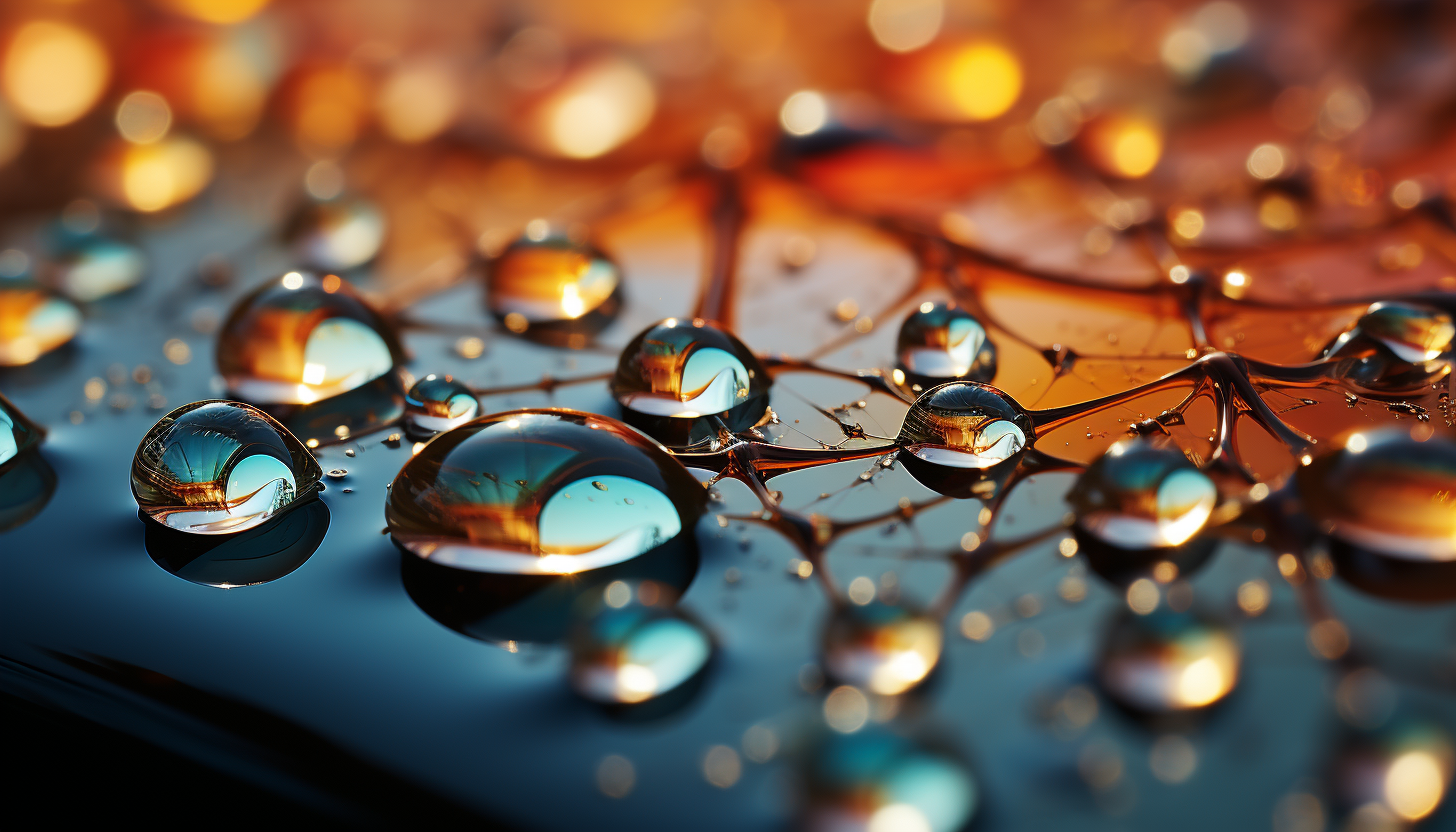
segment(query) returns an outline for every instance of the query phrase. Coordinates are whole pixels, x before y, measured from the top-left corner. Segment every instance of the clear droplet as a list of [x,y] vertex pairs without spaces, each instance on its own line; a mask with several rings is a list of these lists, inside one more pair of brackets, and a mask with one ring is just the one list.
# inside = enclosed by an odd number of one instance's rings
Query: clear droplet
[[146,524],[144,543],[153,561],[168,572],[193,583],[226,588],[268,583],[291,573],[309,559],[323,541],[329,525],[330,514],[323,500],[307,500],[296,508],[261,525],[234,534],[220,535],[190,534],[155,523]]
[[614,320],[621,308],[622,296],[620,270],[614,262],[594,247],[556,234],[539,239],[521,237],[505,248],[490,265],[486,280],[487,302],[490,312],[513,331],[538,340],[579,346]]
[[897,735],[875,726],[850,734],[830,734],[809,750],[801,775],[800,828],[812,830],[916,830],[920,832],[955,832],[965,827],[980,807],[979,787],[966,765],[948,750]]
[[[1387,301],[1372,304],[1356,322],[1326,347],[1320,357],[1328,359],[1345,359],[1337,365],[1336,375],[1359,389],[1376,392],[1395,393],[1417,390],[1447,375],[1450,371],[1452,343],[1456,328],[1450,315],[1434,307],[1418,303]],[[1372,350],[1373,354],[1355,357]]]
[[454,428],[476,417],[479,413],[479,402],[466,386],[447,375],[440,375],[432,373],[417,381],[406,394],[405,405],[405,424],[414,436],[425,437]]
[[10,401],[0,394],[0,474],[4,473],[22,453],[39,444],[44,435],[42,430],[23,415]]
[[623,351],[612,384],[613,394],[624,409],[624,419],[669,445],[681,446],[717,433],[704,417],[718,417],[732,432],[747,430],[765,415],[770,378],[760,360],[735,336],[716,325],[702,320],[667,319],[638,334]]
[[288,430],[259,409],[239,402],[205,401],[182,406],[162,418],[143,438],[132,461],[131,489],[144,514],[168,528],[196,534],[228,534],[253,528],[313,495],[322,473],[312,455]]
[[1340,828],[1364,828],[1354,816],[1372,814],[1372,807],[1385,817],[1367,818],[1386,822],[1373,828],[1405,828],[1434,814],[1445,802],[1456,766],[1456,748],[1448,731],[1433,723],[1403,715],[1376,730],[1350,732],[1342,742],[1331,767],[1334,807],[1340,815],[1352,817],[1352,822]]
[[47,276],[51,284],[69,297],[82,302],[94,302],[130,289],[139,284],[146,273],[148,264],[146,256],[137,246],[103,236],[102,235],[65,235],[47,268]]
[[852,603],[839,605],[832,614],[823,636],[824,667],[830,676],[841,683],[850,684],[880,695],[897,695],[919,685],[937,665],[941,654],[943,638],[939,623],[928,616],[877,600],[864,604]]
[[907,317],[899,332],[896,348],[898,367],[904,374],[907,383],[927,388],[953,379],[988,382],[994,377],[997,365],[996,351],[980,321],[954,303],[926,302]]
[[1128,550],[1160,549],[1179,546],[1189,541],[1203,529],[1217,502],[1218,492],[1212,480],[1189,461],[1176,445],[1161,437],[1138,437],[1117,441],[1083,473],[1067,498],[1075,508],[1079,530],[1109,545]]
[[71,341],[79,331],[81,322],[80,312],[72,303],[25,280],[0,280],[0,366],[21,366],[32,363],[41,356]]
[[[705,667],[712,651],[711,639],[701,627],[672,610],[670,603],[677,594],[652,582],[637,583],[613,582],[580,618],[572,634],[570,680],[574,689],[583,697],[604,704],[636,704],[670,693],[696,677]],[[612,597],[615,589],[625,598]]]
[[1143,714],[1156,715],[1192,712],[1212,705],[1224,699],[1238,683],[1242,650],[1233,636],[1222,627],[1189,614],[1160,609],[1144,615],[1125,612],[1116,618],[1107,636],[1097,666],[1098,679],[1106,693],[1129,710]]
[[284,241],[302,263],[318,269],[346,271],[368,263],[376,256],[383,244],[386,228],[384,216],[373,202],[361,197],[346,195],[327,200],[309,200],[301,204],[285,225],[282,233]]
[[897,440],[900,447],[915,458],[935,466],[952,469],[987,469],[1019,457],[1034,436],[1030,420],[1023,409],[1008,396],[991,386],[975,382],[961,381],[943,384],[926,391],[912,405],[907,412]]
[[43,438],[43,430],[30,421],[2,395],[0,395],[0,531],[5,531],[21,525],[36,515],[49,501],[55,490],[56,478],[54,471],[36,450]]

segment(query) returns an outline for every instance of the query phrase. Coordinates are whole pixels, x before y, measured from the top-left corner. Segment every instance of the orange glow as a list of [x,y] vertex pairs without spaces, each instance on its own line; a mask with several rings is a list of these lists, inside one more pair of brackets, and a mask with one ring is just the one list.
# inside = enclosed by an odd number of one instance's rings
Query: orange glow
[[641,132],[651,120],[657,105],[656,93],[650,78],[634,64],[622,58],[609,58],[586,66],[567,80],[537,107],[535,121],[539,134],[537,140],[557,155],[580,159],[594,158],[612,151]]
[[932,46],[906,57],[895,81],[903,97],[912,109],[945,121],[986,121],[1005,114],[1020,97],[1023,83],[1022,67],[1016,54],[1002,44],[987,39]]
[[1147,117],[1125,113],[1112,115],[1099,120],[1085,133],[1084,147],[1091,162],[1104,172],[1119,177],[1132,179],[1144,177],[1155,168],[1162,155],[1163,145],[1163,133],[1160,125]]
[[163,0],[162,4],[179,14],[204,22],[218,24],[231,24],[240,22],[251,18],[268,5],[269,0]]
[[101,42],[89,33],[65,23],[49,21],[33,21],[21,27],[12,38],[5,55],[3,74],[4,91],[17,115],[22,119],[38,126],[55,127],[75,121],[92,108],[104,90],[110,77],[110,60]]
[[139,212],[156,212],[186,201],[197,195],[211,181],[214,165],[213,155],[205,146],[190,138],[174,136],[150,144],[126,146],[117,152],[103,169],[103,185],[119,201]]

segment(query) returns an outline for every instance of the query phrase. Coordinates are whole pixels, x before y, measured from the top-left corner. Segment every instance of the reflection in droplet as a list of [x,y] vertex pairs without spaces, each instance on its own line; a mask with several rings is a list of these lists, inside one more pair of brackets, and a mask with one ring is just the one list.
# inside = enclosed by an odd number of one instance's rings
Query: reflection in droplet
[[1456,443],[1440,435],[1418,443],[1407,431],[1391,428],[1351,435],[1341,449],[1321,456],[1297,471],[1297,486],[1305,508],[1328,538],[1330,554],[1339,575],[1352,584],[1376,595],[1406,600],[1441,601],[1456,598],[1456,509],[1452,502],[1456,489]]
[[816,832],[901,830],[923,832],[957,832],[976,814],[980,801],[978,785],[965,765],[950,753],[875,727],[852,734],[830,734],[810,750],[801,774],[801,828]]
[[[707,664],[712,648],[709,637],[700,626],[671,610],[670,601],[676,593],[659,588],[654,582],[640,583],[612,582],[598,601],[589,604],[571,635],[571,685],[582,697],[605,704],[638,704],[674,691],[699,674]],[[627,599],[612,598],[613,590],[623,589]]]
[[1418,303],[1386,301],[1372,304],[1356,322],[1326,347],[1320,357],[1328,359],[1341,359],[1335,374],[1357,388],[1376,392],[1395,393],[1417,390],[1447,375],[1450,371],[1453,338],[1456,334],[1456,327],[1450,315],[1435,308]]
[[24,280],[0,280],[0,366],[21,366],[31,363],[42,355],[71,341],[80,329],[81,313],[72,303]]
[[83,302],[93,302],[132,288],[142,280],[147,268],[147,258],[139,248],[128,243],[98,235],[63,235],[56,255],[49,265],[50,280],[53,285],[70,297]]
[[996,373],[996,351],[980,321],[952,302],[925,302],[907,318],[899,331],[896,348],[898,367],[903,373],[908,384],[927,388],[954,379],[989,382]]
[[322,472],[313,457],[293,435],[262,411],[239,402],[207,401],[182,406],[162,418],[141,440],[132,463],[131,486],[137,502],[148,517],[172,529],[197,534],[229,534],[256,527],[295,504],[313,496]]
[[612,384],[612,392],[623,408],[625,420],[671,446],[682,446],[717,432],[701,417],[716,416],[735,433],[753,426],[765,415],[770,379],[761,361],[736,337],[719,326],[700,320],[667,319],[638,334],[623,350]]
[[594,247],[559,236],[547,236],[542,239],[523,237],[508,245],[490,265],[486,278],[487,304],[492,314],[508,324],[518,320],[525,324],[520,334],[550,342],[579,346],[614,320],[621,307],[621,275],[615,263]]
[[45,435],[42,430],[23,415],[10,401],[0,394],[0,473],[6,471],[19,455],[38,444]]
[[260,525],[230,535],[195,535],[154,523],[146,523],[144,541],[148,553],[157,564],[170,573],[194,583],[220,587],[237,587],[270,582],[293,572],[317,550],[327,531],[330,519],[328,508],[322,500],[308,500],[297,508]]
[[[1344,741],[1333,762],[1332,775],[1336,808],[1351,815],[1372,814],[1372,809],[1380,810],[1387,821],[1384,828],[1402,828],[1432,815],[1444,803],[1456,765],[1456,749],[1448,732],[1433,723],[1402,716],[1379,730],[1352,732]],[[1358,828],[1354,824],[1343,828]]]
[[283,240],[304,264],[323,270],[350,270],[371,261],[382,247],[386,228],[384,216],[374,203],[364,198],[346,195],[327,200],[308,200],[299,206],[285,224],[282,231]]
[[907,412],[897,442],[902,449],[917,459],[933,465],[951,469],[988,469],[1018,457],[1029,444],[1033,433],[1030,421],[1024,410],[1005,394],[988,385],[967,381],[946,383],[928,390],[917,399]]
[[423,438],[458,426],[476,417],[479,412],[479,402],[467,387],[450,376],[432,373],[422,378],[413,385],[405,396],[405,423],[413,435]]
[[832,614],[823,636],[824,665],[829,675],[840,682],[858,686],[876,694],[897,695],[919,685],[931,672],[939,661],[943,639],[940,625],[934,618],[876,600],[864,604],[840,604]]
[[42,429],[30,421],[2,395],[0,395],[0,531],[4,531],[26,522],[43,508],[54,492],[56,481],[55,473],[36,450],[44,435]]
[[218,369],[233,395],[267,410],[303,440],[337,441],[396,420],[403,414],[403,385],[395,368],[404,354],[391,327],[347,283],[332,275],[322,277],[306,272],[290,272],[251,291],[236,303],[220,331],[216,355]]
[[1098,678],[1106,693],[1129,710],[1152,715],[1185,713],[1208,707],[1226,697],[1238,683],[1242,651],[1233,636],[1223,628],[1186,613],[1178,613],[1162,609],[1143,616],[1126,612],[1116,618],[1107,636],[1097,666]]

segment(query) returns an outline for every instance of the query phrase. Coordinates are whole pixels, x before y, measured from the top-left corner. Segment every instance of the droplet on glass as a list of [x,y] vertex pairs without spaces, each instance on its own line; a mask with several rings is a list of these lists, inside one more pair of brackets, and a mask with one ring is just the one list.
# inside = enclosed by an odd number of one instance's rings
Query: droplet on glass
[[1235,688],[1240,674],[1241,648],[1233,636],[1222,627],[1189,614],[1160,609],[1145,615],[1125,612],[1116,618],[1106,638],[1097,666],[1098,681],[1110,697],[1133,712],[1156,716],[1192,713],[1221,701]]
[[969,381],[960,381],[943,384],[926,391],[910,406],[896,442],[912,458],[945,469],[989,469],[1019,457],[1030,443],[1033,433],[1031,422],[1023,409],[1002,392],[988,385]]
[[171,529],[197,534],[229,534],[253,528],[312,496],[323,473],[311,454],[286,428],[258,409],[240,402],[206,401],[182,406],[162,418],[143,438],[133,459],[131,475],[132,492],[145,515]]
[[[1456,749],[1448,732],[1436,724],[1409,716],[1400,716],[1380,729],[1350,732],[1343,740],[1331,764],[1334,807],[1339,814],[1351,816],[1352,822],[1341,828],[1405,828],[1430,816],[1442,807],[1456,767]],[[1385,824],[1372,827],[1361,826],[1355,816],[1373,814]]]
[[344,437],[361,433],[398,419],[404,410],[404,388],[396,368],[404,354],[391,327],[346,282],[333,275],[321,277],[309,272],[290,272],[243,297],[232,309],[220,332],[216,355],[218,369],[233,395],[267,410],[303,440],[315,439],[325,443],[339,440],[338,428],[345,428]]
[[0,280],[0,366],[22,366],[33,362],[41,356],[71,341],[80,329],[81,313],[72,303],[28,281],[17,279],[13,280]]
[[567,343],[573,337],[593,336],[613,321],[622,307],[621,274],[616,264],[596,248],[558,235],[547,235],[540,239],[524,236],[511,243],[491,263],[486,276],[487,304],[490,312],[505,324],[519,320],[524,326],[508,326],[511,331],[552,343]]
[[994,377],[997,364],[995,346],[988,340],[986,330],[975,317],[953,303],[939,302],[925,302],[902,323],[898,337],[896,349],[899,370],[903,372],[906,382],[926,388],[952,380],[965,380],[988,382]]
[[1450,315],[1436,308],[1417,303],[1387,301],[1372,304],[1358,320],[1324,349],[1320,358],[1338,360],[1336,375],[1358,389],[1381,393],[1396,393],[1418,390],[1450,373],[1452,343],[1456,328]]
[[638,334],[622,352],[611,389],[624,411],[625,420],[671,446],[683,446],[717,433],[704,417],[716,417],[733,432],[746,430],[765,416],[770,379],[761,361],[734,335],[710,322],[667,319]]
[[[706,665],[712,650],[711,640],[702,627],[673,611],[669,603],[677,594],[648,583],[614,582],[580,617],[570,638],[571,657],[570,678],[572,686],[583,698],[609,705],[631,705],[654,699],[680,688],[698,675]],[[612,590],[622,589],[626,599],[612,597]]]
[[815,830],[917,830],[921,832],[954,832],[963,828],[976,813],[980,802],[979,786],[966,766],[950,751],[873,727],[850,734],[829,734],[809,750],[801,771],[800,828]]
[[476,417],[479,412],[479,402],[466,386],[447,375],[440,375],[432,373],[417,381],[406,394],[405,405],[405,424],[415,436],[425,437],[456,427]]
[[865,604],[841,604],[834,610],[823,636],[824,667],[830,676],[841,683],[853,685],[880,695],[897,695],[919,685],[937,665],[941,654],[943,638],[939,623],[928,616],[877,600],[872,600]]
[[376,256],[383,244],[386,228],[384,215],[373,202],[361,197],[345,195],[326,200],[310,199],[301,204],[285,224],[282,231],[283,240],[304,264],[318,269],[346,271],[368,263]]

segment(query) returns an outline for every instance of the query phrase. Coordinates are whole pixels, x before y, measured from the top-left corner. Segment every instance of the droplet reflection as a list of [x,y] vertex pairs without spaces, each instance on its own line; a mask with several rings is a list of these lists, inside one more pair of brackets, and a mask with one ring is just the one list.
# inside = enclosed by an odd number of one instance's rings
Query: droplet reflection
[[415,437],[425,438],[460,425],[476,417],[479,411],[479,402],[466,386],[447,375],[443,376],[432,373],[417,381],[405,396],[405,425]]
[[593,247],[556,235],[537,240],[525,236],[510,244],[490,265],[486,279],[487,303],[492,314],[514,332],[546,342],[579,346],[614,320],[622,305],[621,275],[617,265],[604,254]]
[[975,382],[950,382],[931,389],[922,394],[908,410],[897,441],[901,448],[915,458],[935,466],[951,469],[988,469],[1019,457],[1029,444],[1033,433],[1031,423],[1025,412],[1008,396],[991,386]]
[[1449,374],[1453,339],[1456,335],[1456,327],[1450,315],[1435,308],[1417,303],[1387,301],[1372,304],[1354,324],[1326,347],[1320,357],[1341,360],[1335,373],[1358,389],[1384,393],[1397,393],[1417,390]]
[[876,727],[849,734],[829,734],[810,750],[802,774],[801,828],[816,832],[912,830],[919,832],[954,832],[963,828],[976,813],[980,802],[979,787],[966,766],[948,751],[922,744]]
[[41,356],[71,341],[79,331],[81,320],[80,311],[70,302],[26,281],[16,280],[0,280],[0,366],[21,366],[32,363]]
[[20,525],[32,518],[48,503],[56,487],[56,475],[37,450],[44,431],[31,422],[2,395],[0,395],[0,532]]
[[1233,636],[1221,627],[1190,614],[1158,610],[1144,616],[1125,612],[1116,618],[1108,634],[1097,667],[1098,680],[1108,695],[1131,711],[1151,715],[1170,715],[1198,711],[1222,700],[1235,688],[1240,674],[1241,650]]
[[571,660],[570,679],[573,687],[582,697],[608,705],[638,704],[674,691],[698,675],[706,665],[712,651],[710,638],[699,625],[674,612],[669,605],[677,594],[653,582],[615,582],[610,583],[579,621],[571,637]]
[[940,624],[932,618],[875,599],[864,605],[853,603],[839,605],[831,616],[823,637],[824,665],[830,676],[843,683],[857,686],[876,694],[897,695],[918,685],[927,678],[939,661],[943,639]]
[[994,377],[997,367],[995,346],[988,340],[985,329],[975,317],[953,303],[925,302],[902,323],[898,337],[896,351],[899,367],[909,384],[927,388],[954,379],[988,382]]
[[1410,717],[1402,717],[1377,730],[1354,732],[1347,736],[1332,763],[1336,807],[1351,816],[1352,824],[1343,828],[1372,828],[1359,825],[1360,816],[1386,822],[1373,828],[1402,828],[1431,816],[1441,807],[1447,795],[1456,765],[1456,749],[1448,732],[1435,724]]
[[330,519],[328,508],[322,500],[309,500],[297,508],[258,526],[231,535],[194,535],[155,523],[146,523],[144,542],[149,555],[163,569],[193,583],[226,588],[259,584],[276,580],[296,570],[318,549],[326,534]]
[[302,262],[317,269],[346,271],[370,262],[382,247],[386,228],[384,216],[373,202],[363,198],[345,195],[328,200],[309,200],[300,205],[284,226],[282,233],[284,241]]

